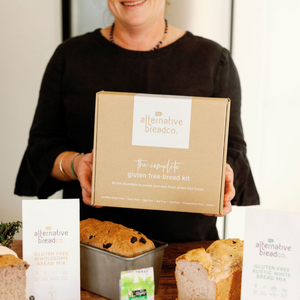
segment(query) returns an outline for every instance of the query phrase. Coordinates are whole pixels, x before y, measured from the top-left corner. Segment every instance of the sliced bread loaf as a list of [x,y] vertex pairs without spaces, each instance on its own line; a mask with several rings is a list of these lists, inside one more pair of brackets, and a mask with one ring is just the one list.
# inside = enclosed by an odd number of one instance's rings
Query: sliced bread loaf
[[24,300],[26,297],[25,293],[26,283],[26,271],[29,267],[28,263],[16,257],[12,254],[7,254],[5,255],[0,255],[0,299],[3,300],[13,300],[11,299]]
[[216,240],[205,252],[205,248],[195,249],[190,251],[176,259],[176,268],[175,273],[178,292],[178,300],[236,300],[240,299],[241,289],[242,264],[243,254],[243,241],[236,239]]

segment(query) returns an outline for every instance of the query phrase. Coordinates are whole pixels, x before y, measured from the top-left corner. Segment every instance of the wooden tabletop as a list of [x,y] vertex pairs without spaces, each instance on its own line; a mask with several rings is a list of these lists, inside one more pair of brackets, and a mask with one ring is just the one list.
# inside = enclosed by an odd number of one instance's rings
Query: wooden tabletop
[[[179,256],[185,253],[190,250],[202,247],[206,248],[213,242],[209,241],[202,241],[198,242],[173,243],[169,243],[169,247],[165,248],[162,267],[160,280],[158,292],[156,293],[155,298],[157,300],[175,300],[177,296],[177,290],[174,272],[175,272],[175,259]],[[106,300],[108,299],[84,290],[81,290],[81,300],[92,299]],[[11,249],[17,253],[20,258],[22,258],[22,241],[18,240],[15,240],[12,245]]]

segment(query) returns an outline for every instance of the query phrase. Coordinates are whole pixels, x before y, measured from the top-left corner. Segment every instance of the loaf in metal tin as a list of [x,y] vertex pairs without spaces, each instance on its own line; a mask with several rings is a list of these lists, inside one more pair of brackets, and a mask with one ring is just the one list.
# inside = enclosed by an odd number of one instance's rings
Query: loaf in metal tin
[[118,255],[126,257],[133,257],[143,253],[151,250],[155,248],[155,246],[153,242],[140,232],[126,227],[125,226],[108,221],[102,221],[95,219],[90,218],[80,222],[80,242],[83,244],[92,246],[100,249],[105,250]]

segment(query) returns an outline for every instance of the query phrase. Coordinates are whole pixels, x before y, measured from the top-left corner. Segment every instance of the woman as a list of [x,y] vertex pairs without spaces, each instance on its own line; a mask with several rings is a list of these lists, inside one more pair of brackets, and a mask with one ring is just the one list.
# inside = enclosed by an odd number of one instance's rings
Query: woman
[[214,240],[219,238],[215,225],[216,217],[199,214],[195,214],[107,207],[97,208],[90,206],[93,139],[95,95],[99,90],[143,93],[214,97],[225,97],[231,99],[231,108],[225,193],[224,200],[224,216],[231,211],[231,200],[238,205],[249,205],[258,204],[259,200],[246,155],[246,150],[240,117],[240,87],[238,75],[228,51],[214,42],[198,37],[168,25],[164,18],[165,0],[150,0],[130,1],[108,0],[108,5],[116,20],[112,26],[68,40],[58,47],[48,65],[41,86],[39,101],[30,133],[29,143],[21,165],[17,180],[15,193],[19,195],[37,196],[44,199],[63,187],[65,198],[79,198],[82,193],[81,210],[81,219],[92,217],[102,220],[110,220],[141,231],[150,237],[165,241],[204,240]]

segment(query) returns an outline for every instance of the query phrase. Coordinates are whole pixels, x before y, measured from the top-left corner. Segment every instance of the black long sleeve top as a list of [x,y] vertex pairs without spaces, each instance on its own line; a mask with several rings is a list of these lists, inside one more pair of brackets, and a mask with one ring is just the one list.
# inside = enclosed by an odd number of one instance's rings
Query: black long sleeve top
[[[78,181],[68,182],[61,182],[49,176],[56,158],[62,152],[68,150],[87,153],[93,149],[95,95],[99,90],[126,92],[231,98],[231,106],[227,161],[232,166],[235,177],[234,182],[236,193],[232,203],[238,205],[252,205],[259,204],[259,199],[247,157],[241,119],[241,90],[237,70],[228,51],[213,41],[195,36],[189,32],[173,43],[156,51],[134,51],[123,49],[105,39],[98,29],[93,32],[67,40],[58,47],[48,64],[42,81],[38,103],[29,136],[28,145],[22,161],[16,182],[15,193],[24,196],[37,196],[45,199],[58,190],[63,189],[65,198],[81,198],[81,190]],[[80,213],[82,219],[93,217],[102,220],[110,220],[141,231],[150,237],[165,241],[212,240],[219,238],[215,225],[216,218],[199,214],[106,207],[99,209],[85,205],[81,200]]]

